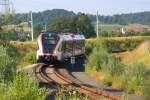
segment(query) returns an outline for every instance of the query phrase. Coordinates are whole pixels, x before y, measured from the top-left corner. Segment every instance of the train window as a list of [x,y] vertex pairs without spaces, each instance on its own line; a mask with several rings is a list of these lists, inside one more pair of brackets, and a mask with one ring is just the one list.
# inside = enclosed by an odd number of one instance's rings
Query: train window
[[55,44],[56,42],[54,37],[49,37],[45,36],[44,39],[45,42],[49,44]]
[[82,40],[78,41],[80,40],[74,42],[74,49],[75,55],[79,55],[84,53],[84,48],[85,48],[84,44],[84,40]]
[[51,37],[47,35],[44,35],[42,39],[43,43],[43,47],[45,52],[47,53],[52,51],[56,43],[55,37]]
[[66,42],[65,51],[66,55],[69,56],[73,55],[73,41],[68,41]]

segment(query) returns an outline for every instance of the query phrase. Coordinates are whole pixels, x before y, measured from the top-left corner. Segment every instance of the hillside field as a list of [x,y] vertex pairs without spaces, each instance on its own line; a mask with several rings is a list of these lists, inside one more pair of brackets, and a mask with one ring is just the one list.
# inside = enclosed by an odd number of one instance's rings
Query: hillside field
[[115,32],[121,28],[125,26],[124,25],[114,24],[99,24],[99,27],[100,31],[101,31],[104,32],[102,31],[109,32],[109,33],[113,31]]

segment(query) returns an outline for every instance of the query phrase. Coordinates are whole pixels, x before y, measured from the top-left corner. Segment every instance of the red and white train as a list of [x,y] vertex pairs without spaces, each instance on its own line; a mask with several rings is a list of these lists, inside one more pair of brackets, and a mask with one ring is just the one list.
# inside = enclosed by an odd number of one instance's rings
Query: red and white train
[[52,62],[57,60],[58,61],[62,61],[68,59],[72,58],[70,57],[83,56],[85,53],[85,39],[84,35],[76,34],[72,34],[70,33],[66,34],[62,33],[58,34],[54,33],[41,33],[38,38],[38,45],[39,49],[37,51],[37,60],[41,62],[45,61]]

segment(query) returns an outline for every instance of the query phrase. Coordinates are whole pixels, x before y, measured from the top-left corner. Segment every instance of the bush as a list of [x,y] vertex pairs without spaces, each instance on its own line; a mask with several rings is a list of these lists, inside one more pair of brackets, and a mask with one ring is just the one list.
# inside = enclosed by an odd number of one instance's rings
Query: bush
[[15,59],[14,58],[9,56],[7,50],[9,48],[3,47],[5,46],[0,45],[0,82],[7,83],[7,82],[12,81],[15,75],[16,68]]
[[98,40],[98,41],[95,48],[94,49],[92,53],[89,57],[87,65],[88,67],[92,67],[97,70],[97,71],[102,69],[103,70],[107,71],[109,75],[110,74],[112,76],[116,75],[120,75],[123,71],[124,70],[124,66],[120,61],[119,59],[116,59],[111,56],[111,54],[109,54],[107,50],[104,46],[105,41],[102,40],[104,39],[102,39]]
[[87,66],[90,67],[92,67],[97,70],[99,70],[103,68],[101,67],[105,67],[108,62],[108,60],[110,56],[107,51],[103,46],[103,42],[102,44],[103,41],[101,40],[100,39],[97,43],[95,48],[93,50],[91,55],[90,53],[90,57],[89,55]]
[[27,53],[25,57],[24,56],[24,61],[28,63],[33,64],[37,62],[36,57],[36,53],[32,51],[28,53]]

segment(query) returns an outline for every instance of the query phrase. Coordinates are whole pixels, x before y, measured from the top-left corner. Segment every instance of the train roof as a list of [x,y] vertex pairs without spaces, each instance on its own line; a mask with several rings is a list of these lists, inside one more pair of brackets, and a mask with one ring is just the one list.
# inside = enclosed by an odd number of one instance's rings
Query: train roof
[[84,35],[80,34],[68,33],[59,33],[61,34],[57,33],[53,33],[47,32],[49,33],[45,32],[47,33],[40,33],[42,34],[40,35],[45,34],[57,35],[64,40],[68,41],[73,40],[85,40],[85,39]]

